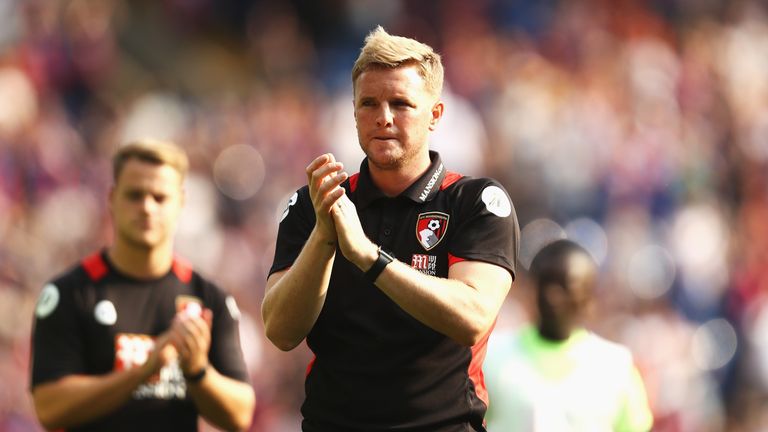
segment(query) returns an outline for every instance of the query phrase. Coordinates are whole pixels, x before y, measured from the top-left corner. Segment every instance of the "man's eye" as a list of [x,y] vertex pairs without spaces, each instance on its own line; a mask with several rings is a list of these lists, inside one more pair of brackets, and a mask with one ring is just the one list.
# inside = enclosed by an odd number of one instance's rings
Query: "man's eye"
[[143,195],[141,192],[135,191],[131,191],[126,194],[129,201],[139,201],[142,199]]
[[159,195],[155,194],[157,195],[153,195],[154,200],[158,203],[163,203],[167,198],[167,196],[163,195]]

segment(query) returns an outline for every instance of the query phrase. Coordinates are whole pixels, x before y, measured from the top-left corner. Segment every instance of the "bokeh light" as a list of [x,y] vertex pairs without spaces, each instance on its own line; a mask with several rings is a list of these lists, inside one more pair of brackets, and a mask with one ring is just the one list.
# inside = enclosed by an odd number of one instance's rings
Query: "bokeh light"
[[708,370],[718,369],[724,366],[732,360],[738,346],[738,341],[735,329],[726,319],[718,318],[707,322],[698,327],[693,336],[691,349],[693,358],[697,365],[703,369]]
[[539,250],[548,244],[552,242],[566,237],[566,232],[560,225],[549,219],[544,218],[533,220],[521,229],[520,251],[518,259],[523,266],[528,269],[534,257]]
[[253,197],[261,187],[266,174],[264,161],[260,153],[253,147],[241,144],[231,146],[223,150],[216,159],[213,168],[213,175],[217,186],[222,193],[235,200],[243,200]]
[[603,228],[595,221],[589,218],[578,218],[568,223],[565,227],[565,231],[568,238],[578,243],[588,250],[599,266],[606,260],[608,252],[608,238]]
[[639,297],[645,299],[654,299],[666,294],[671,287],[675,276],[675,266],[672,258],[669,252],[662,247],[655,245],[649,245],[637,251],[631,259],[627,271],[627,275],[630,289]]

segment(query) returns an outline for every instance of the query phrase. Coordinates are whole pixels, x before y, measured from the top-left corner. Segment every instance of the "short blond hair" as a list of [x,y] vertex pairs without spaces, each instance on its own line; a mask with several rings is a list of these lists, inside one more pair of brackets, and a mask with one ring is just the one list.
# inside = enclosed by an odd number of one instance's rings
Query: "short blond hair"
[[397,68],[402,66],[417,65],[420,76],[424,79],[426,88],[435,96],[439,96],[442,90],[444,77],[444,71],[440,56],[430,46],[412,39],[388,34],[381,26],[377,27],[367,35],[364,45],[352,69],[352,76],[353,90],[357,79],[362,73],[371,68]]
[[127,160],[137,159],[142,161],[160,165],[168,165],[176,170],[180,175],[181,179],[184,179],[188,170],[189,163],[186,153],[178,146],[170,142],[152,139],[142,139],[125,144],[119,147],[113,158],[113,179],[116,184]]

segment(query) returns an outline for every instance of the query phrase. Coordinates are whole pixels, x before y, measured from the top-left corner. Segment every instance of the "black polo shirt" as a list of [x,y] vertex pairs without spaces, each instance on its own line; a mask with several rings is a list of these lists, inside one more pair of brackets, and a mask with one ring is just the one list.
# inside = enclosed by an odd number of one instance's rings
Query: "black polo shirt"
[[[240,345],[238,327],[239,313],[234,299],[206,280],[179,259],[174,260],[172,270],[159,279],[139,280],[122,274],[112,266],[105,253],[96,253],[45,286],[36,305],[32,360],[32,387],[73,374],[100,375],[141,366],[154,346],[154,338],[169,329],[176,314],[182,311],[190,313],[206,308],[213,312],[209,361],[217,371],[224,375],[248,383],[248,377]],[[138,387],[127,402],[115,411],[90,423],[69,429],[73,431],[198,431],[198,413],[186,390],[186,384],[177,361],[164,367],[157,375]]]
[[[365,280],[361,271],[337,250],[325,304],[307,339],[308,345],[315,355],[306,379],[306,399],[302,408],[304,431],[456,431],[481,430],[488,401],[481,369],[488,335],[475,347],[466,347],[421,323],[402,309],[374,285]],[[366,235],[401,261],[426,274],[446,279],[450,264],[463,260],[484,261],[503,267],[514,276],[519,234],[519,229],[513,205],[501,185],[492,179],[466,177],[446,171],[436,152],[430,152],[431,165],[424,175],[399,196],[389,199],[372,182],[366,159],[361,165],[361,170],[342,185],[355,205]],[[291,197],[280,224],[274,262],[269,274],[290,267],[298,256],[315,224],[315,214],[306,185]]]

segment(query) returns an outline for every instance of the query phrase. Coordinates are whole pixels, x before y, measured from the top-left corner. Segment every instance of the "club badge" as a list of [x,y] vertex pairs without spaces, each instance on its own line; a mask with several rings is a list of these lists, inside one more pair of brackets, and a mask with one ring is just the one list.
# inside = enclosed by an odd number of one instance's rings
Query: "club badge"
[[435,247],[443,238],[447,230],[449,219],[449,215],[441,212],[430,212],[423,213],[418,216],[416,227],[416,237],[420,244],[428,251]]
[[193,296],[183,295],[178,295],[175,300],[176,309],[176,313],[179,314],[189,316],[201,317],[203,308],[202,301],[198,298]]

